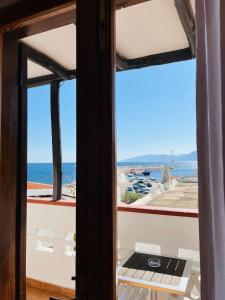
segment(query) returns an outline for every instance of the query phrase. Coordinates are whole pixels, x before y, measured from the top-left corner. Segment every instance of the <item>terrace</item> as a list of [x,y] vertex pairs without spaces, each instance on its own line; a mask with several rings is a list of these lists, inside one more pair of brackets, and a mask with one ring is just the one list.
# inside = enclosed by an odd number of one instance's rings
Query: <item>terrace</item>
[[[27,242],[27,275],[28,286],[33,288],[38,287],[49,292],[53,296],[61,288],[62,292],[61,297],[72,296],[74,288],[74,283],[70,278],[74,273],[75,257],[73,235],[76,221],[74,217],[76,214],[76,202],[61,200],[56,202],[46,199],[28,197]],[[193,297],[199,297],[200,282],[198,277],[200,272],[199,259],[198,214],[197,210],[193,209],[183,209],[143,206],[135,206],[119,204],[117,208],[118,226],[118,261],[122,260],[127,254],[127,250],[140,251],[162,255],[169,255],[173,257],[179,257],[193,260],[192,278],[193,286],[190,291]],[[158,293],[159,299],[168,299],[169,295],[165,293]],[[57,268],[61,272],[54,272]],[[50,283],[50,290],[47,288]],[[29,295],[28,299],[32,300]]]

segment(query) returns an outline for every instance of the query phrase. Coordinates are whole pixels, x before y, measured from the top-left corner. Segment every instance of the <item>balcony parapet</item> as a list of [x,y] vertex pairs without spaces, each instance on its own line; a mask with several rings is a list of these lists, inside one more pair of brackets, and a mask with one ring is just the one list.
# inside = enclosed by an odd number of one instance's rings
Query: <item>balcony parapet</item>
[[[121,212],[139,213],[148,214],[158,215],[175,216],[181,217],[198,218],[198,210],[196,209],[174,208],[165,207],[147,206],[142,206],[138,205],[138,206],[119,203],[117,207],[117,210]],[[73,199],[69,200],[65,200],[53,201],[47,198],[28,197],[27,200],[28,203],[33,204],[52,205],[61,206],[72,207],[76,207],[76,203]]]

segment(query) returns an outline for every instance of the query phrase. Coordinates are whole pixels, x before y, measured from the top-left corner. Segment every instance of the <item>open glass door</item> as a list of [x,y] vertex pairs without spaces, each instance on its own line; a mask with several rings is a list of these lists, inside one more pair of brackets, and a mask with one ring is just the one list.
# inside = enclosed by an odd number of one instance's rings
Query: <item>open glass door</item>
[[[31,300],[38,296],[42,299],[49,297],[60,299],[67,297],[71,299],[75,297],[75,280],[76,234],[75,224],[76,208],[76,119],[75,98],[76,82],[74,78],[76,65],[75,60],[75,24],[68,24],[21,39],[21,42],[27,53],[28,77],[28,154],[27,211],[27,255],[26,259],[27,271],[27,299]],[[60,39],[64,47],[59,44]]]
[[[18,299],[22,300],[26,298],[26,282],[33,289],[38,289],[39,293],[43,293],[45,288],[53,297],[64,298],[66,293],[72,293],[67,297],[74,298],[74,279],[76,279],[77,298],[94,299],[116,299],[116,239],[115,164],[114,85],[115,62],[114,23],[115,2],[110,0],[92,1],[78,1],[77,6],[72,3],[50,12],[46,12],[7,29],[10,33],[4,36],[4,60],[2,85],[5,85],[1,101],[1,107],[4,111],[1,129],[1,157],[5,158],[0,163],[1,195],[5,201],[9,201],[10,206],[4,207],[5,202],[0,204],[8,224],[9,239],[1,226],[3,243],[7,246],[0,251],[6,259],[0,267],[2,274],[7,274],[1,284],[7,282],[2,288],[2,296],[4,300]],[[55,150],[53,157],[54,163],[53,176],[49,182],[41,182],[31,175],[34,165],[28,167],[28,179],[33,182],[28,184],[28,197],[26,197],[27,127],[27,87],[34,87],[29,93],[30,98],[44,100],[44,94],[35,93],[37,86],[51,84],[51,87],[43,88],[51,101],[48,107],[50,124],[53,134],[52,145]],[[59,127],[59,90],[65,87],[62,83],[77,77],[77,184],[61,188],[62,178],[60,160],[63,156],[60,152]],[[39,114],[39,128],[42,132],[43,139],[49,129],[45,128],[43,118],[46,111]],[[29,116],[38,114],[39,106],[37,102],[33,108],[29,107]],[[76,54],[75,36],[77,35],[77,63],[71,61],[71,55]],[[23,55],[18,56],[19,46],[24,49]],[[37,144],[36,149],[41,158],[41,151]],[[41,167],[43,175],[46,170],[46,165]],[[77,272],[74,267],[75,257]],[[27,256],[27,273],[25,270]],[[28,213],[26,223],[26,209]],[[77,226],[75,231],[75,221]]]
[[198,216],[198,167],[196,141],[196,79],[195,2],[178,0],[173,1],[153,0],[151,1],[135,1],[122,6],[116,13],[116,47],[117,53],[116,98],[117,158],[117,199],[118,221],[118,262],[119,299],[154,299],[167,300],[173,298],[200,299],[199,221]]

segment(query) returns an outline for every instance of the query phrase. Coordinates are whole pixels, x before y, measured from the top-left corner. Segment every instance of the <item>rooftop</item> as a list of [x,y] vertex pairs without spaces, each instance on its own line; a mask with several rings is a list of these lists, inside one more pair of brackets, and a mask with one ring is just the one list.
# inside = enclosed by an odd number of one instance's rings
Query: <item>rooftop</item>
[[47,184],[43,183],[29,182],[27,184],[27,188],[28,190],[35,189],[51,189],[52,187],[52,185]]
[[173,190],[163,192],[163,193],[154,197],[147,205],[161,207],[178,208],[193,209],[197,209],[198,207],[198,183],[187,183],[177,182]]

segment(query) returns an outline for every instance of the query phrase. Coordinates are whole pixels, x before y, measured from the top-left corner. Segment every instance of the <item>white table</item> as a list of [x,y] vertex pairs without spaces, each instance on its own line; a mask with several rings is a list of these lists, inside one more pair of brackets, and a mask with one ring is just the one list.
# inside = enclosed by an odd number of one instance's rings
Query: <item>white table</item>
[[[123,284],[127,286],[133,286],[150,290],[151,299],[157,299],[157,292],[159,291],[167,293],[170,295],[171,299],[182,299],[185,295],[191,273],[192,261],[188,260],[184,260],[176,257],[164,256],[157,256],[164,259],[164,268],[160,269],[155,269],[149,268],[146,259],[146,269],[142,262],[142,266],[134,261],[141,258],[142,256],[142,260],[152,254],[137,251],[139,252],[129,252],[126,258],[122,260],[119,264],[118,269],[118,282]],[[131,267],[125,267],[124,265],[128,264],[132,260]],[[179,264],[181,264],[185,267],[181,268]],[[178,266],[180,271],[178,273]],[[179,273],[179,276],[176,274]],[[174,271],[170,272],[174,269]]]

